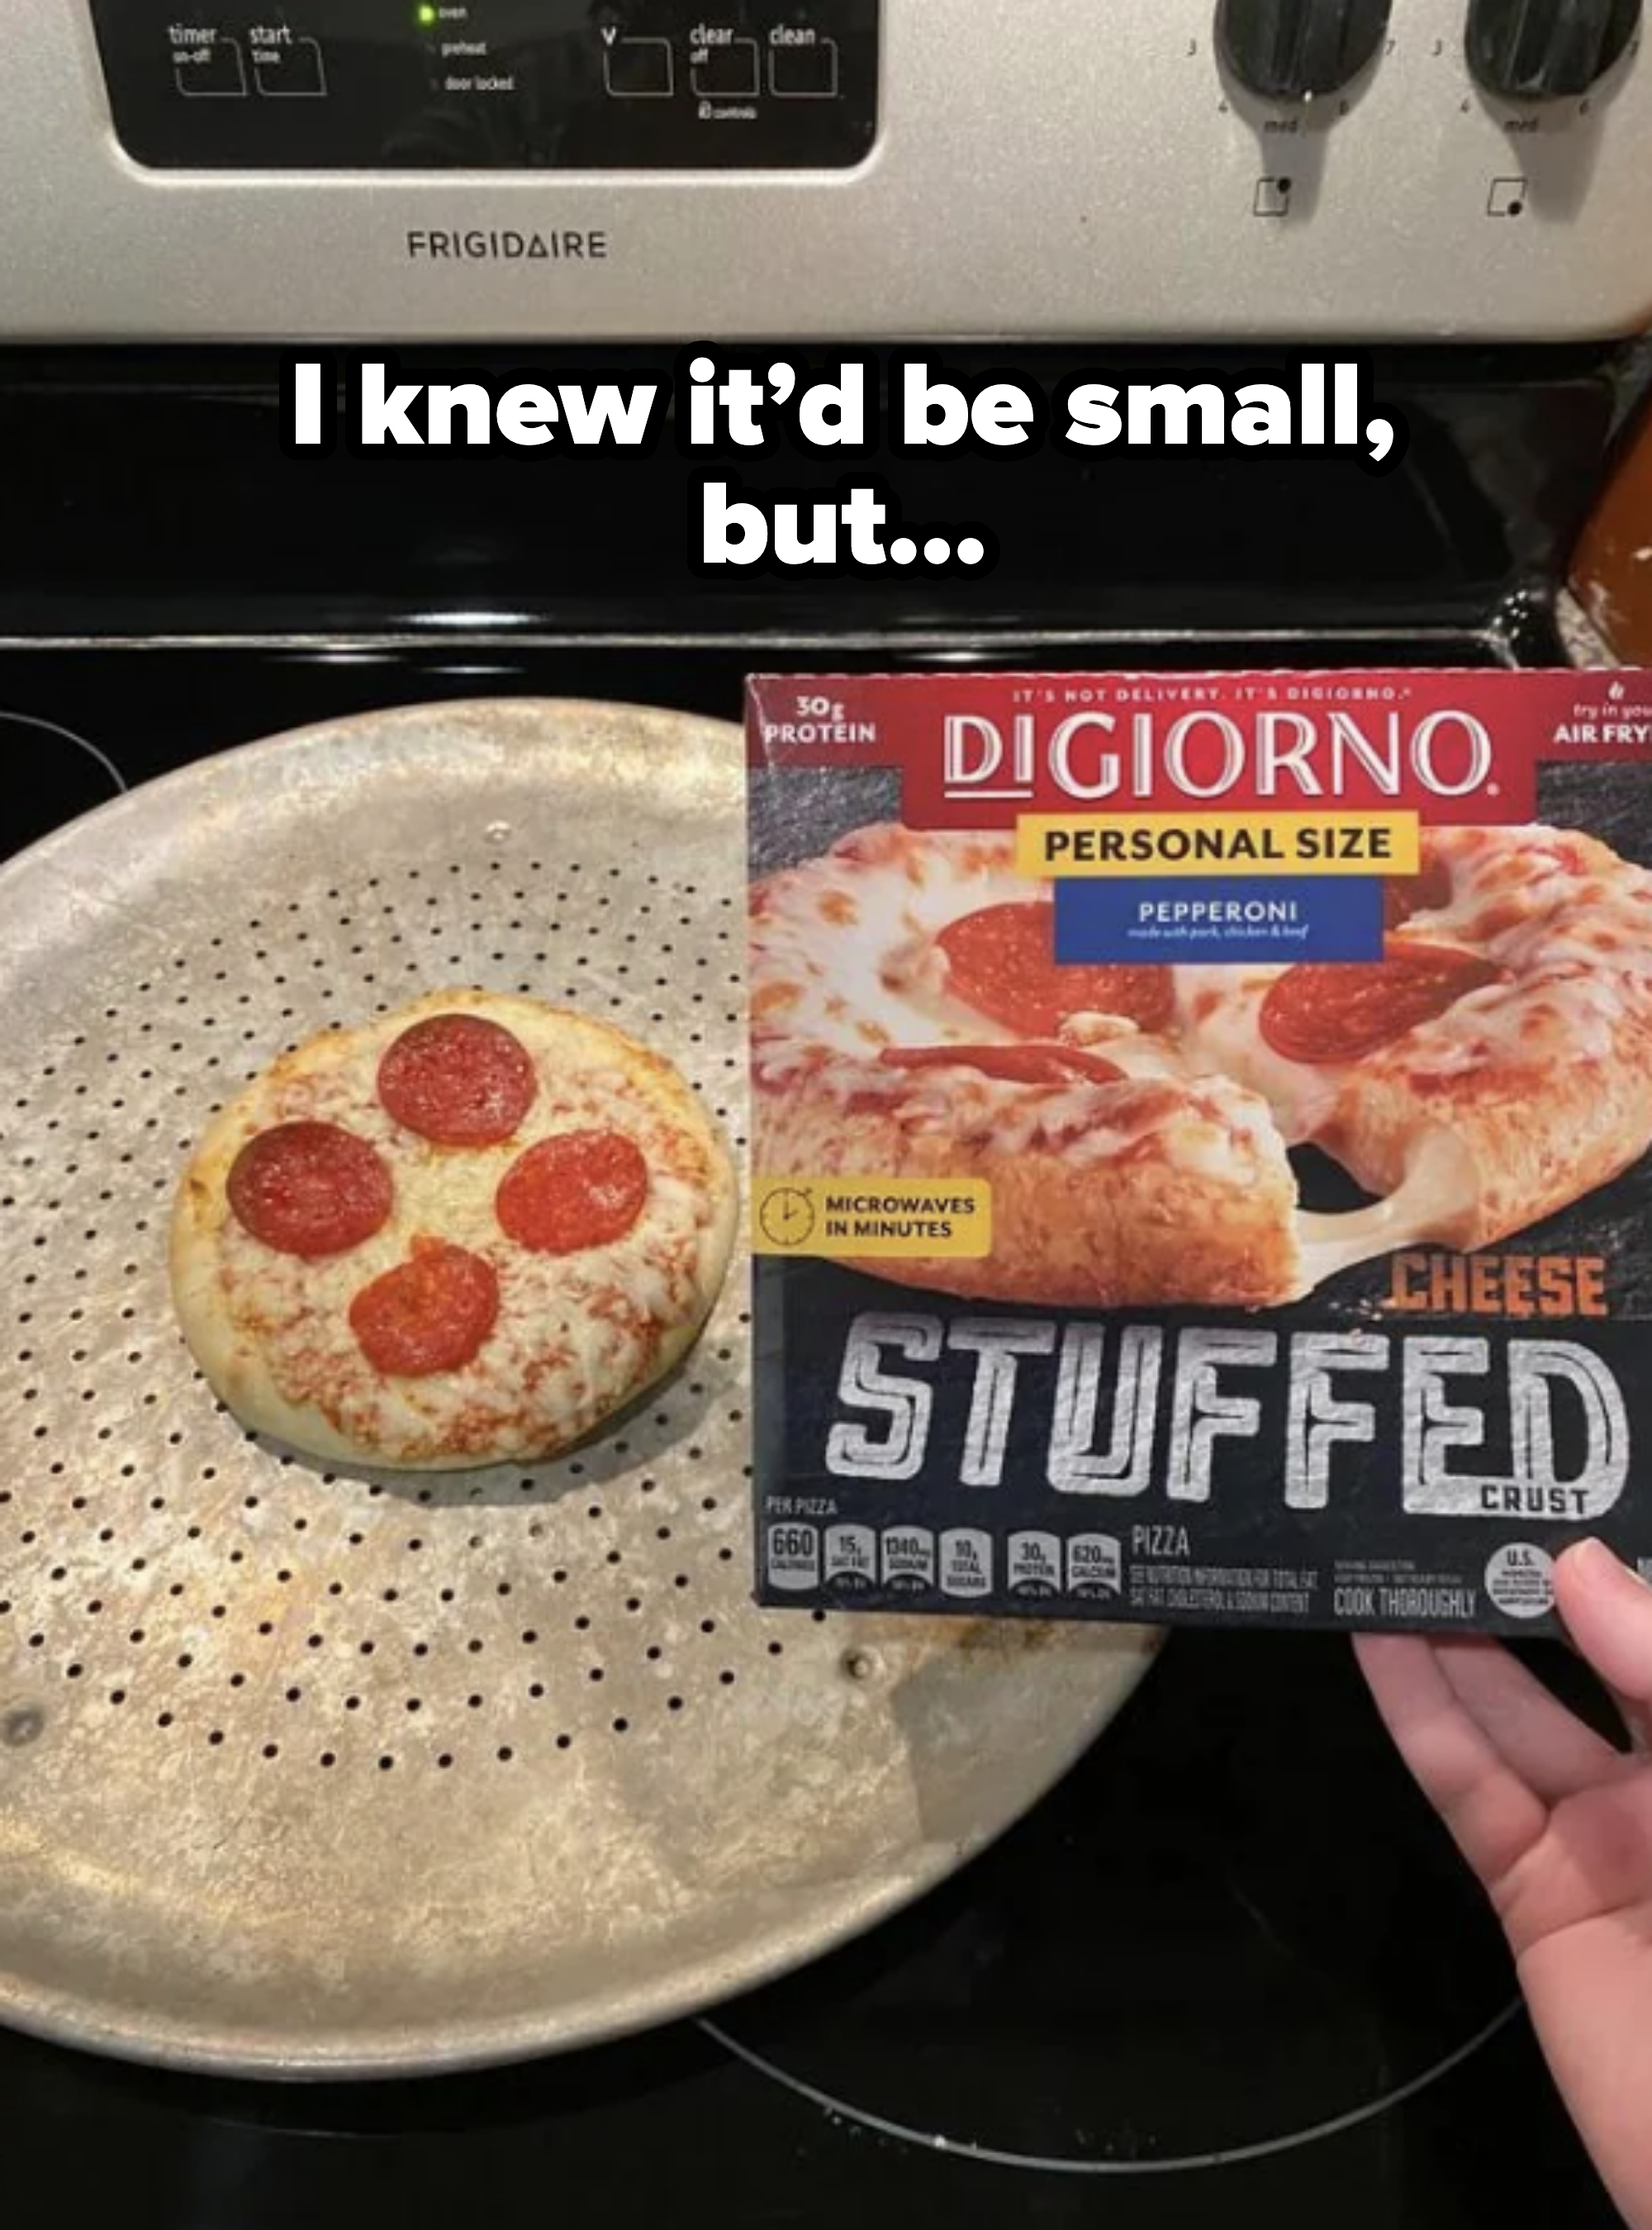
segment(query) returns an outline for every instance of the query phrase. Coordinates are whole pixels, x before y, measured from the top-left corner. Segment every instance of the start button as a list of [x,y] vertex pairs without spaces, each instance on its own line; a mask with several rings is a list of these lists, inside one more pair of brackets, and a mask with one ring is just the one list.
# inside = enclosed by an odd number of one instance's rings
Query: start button
[[328,91],[321,46],[314,37],[286,34],[272,38],[256,29],[248,40],[258,93],[267,97],[323,98]]

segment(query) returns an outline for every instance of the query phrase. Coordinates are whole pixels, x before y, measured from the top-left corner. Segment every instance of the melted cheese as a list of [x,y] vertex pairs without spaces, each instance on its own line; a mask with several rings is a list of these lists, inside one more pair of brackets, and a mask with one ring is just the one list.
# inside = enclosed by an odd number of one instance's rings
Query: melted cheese
[[869,831],[768,885],[762,919],[762,982],[786,987],[786,1002],[766,1012],[758,1001],[758,1025],[837,1053],[863,1055],[884,1045],[1013,1042],[1017,1035],[949,996],[935,937],[950,921],[998,903],[1026,901],[1037,890],[1012,872],[1009,841],[985,847],[980,838],[937,835],[914,842],[897,829]]
[[[831,1055],[814,1080],[846,1102],[883,1098],[915,1127],[990,1138],[1012,1155],[1046,1144],[1099,1163],[1154,1134],[1167,1158],[1203,1175],[1243,1179],[1260,1150],[1315,1140],[1360,1070],[1405,1085],[1468,1073],[1483,1066],[1611,1057],[1626,1011],[1652,1008],[1652,878],[1591,839],[1545,828],[1432,830],[1428,852],[1450,875],[1448,902],[1412,916],[1399,933],[1482,953],[1507,972],[1508,981],[1472,993],[1359,1065],[1307,1065],[1281,1058],[1263,1039],[1258,1010],[1282,967],[1176,966],[1176,1021],[1165,1037],[1147,1037],[1118,1016],[1071,1016],[1061,1031],[1070,1043],[1099,1049],[1126,1073],[1122,1083],[1024,1086],[984,1079],[964,1067],[901,1073],[868,1068],[878,1047],[1001,1042],[1015,1036],[950,996],[935,935],[958,916],[1034,895],[1035,886],[1013,873],[1009,835],[916,835],[888,826],[859,831],[823,858],[775,879],[766,890],[758,943],[759,1080],[783,1088],[810,1046]],[[1471,1157],[1447,1133],[1421,1138],[1390,1200],[1347,1216],[1298,1216],[1309,1281],[1449,1229],[1473,1212],[1480,1184]],[[1153,1078],[1180,1083],[1182,1092],[1144,1095],[1136,1086]]]
[[1472,1160],[1459,1139],[1437,1129],[1425,1135],[1412,1154],[1403,1183],[1386,1198],[1362,1209],[1332,1215],[1300,1211],[1296,1218],[1304,1280],[1309,1288],[1359,1263],[1446,1235],[1475,1199],[1478,1187]]

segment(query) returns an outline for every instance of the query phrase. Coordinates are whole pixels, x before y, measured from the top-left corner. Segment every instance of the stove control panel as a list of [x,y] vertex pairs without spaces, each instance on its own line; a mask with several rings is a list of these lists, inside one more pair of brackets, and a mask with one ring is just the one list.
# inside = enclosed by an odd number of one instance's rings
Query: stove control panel
[[1597,340],[1652,329],[1652,58],[1648,0],[25,0],[0,1],[0,338],[361,341],[1005,340],[1133,344]]
[[307,171],[790,171],[844,167],[863,160],[877,135],[878,0],[304,0],[296,7],[255,7],[250,0],[205,0],[181,14],[176,0],[93,0],[93,14],[115,129],[126,152],[142,164],[164,170]]

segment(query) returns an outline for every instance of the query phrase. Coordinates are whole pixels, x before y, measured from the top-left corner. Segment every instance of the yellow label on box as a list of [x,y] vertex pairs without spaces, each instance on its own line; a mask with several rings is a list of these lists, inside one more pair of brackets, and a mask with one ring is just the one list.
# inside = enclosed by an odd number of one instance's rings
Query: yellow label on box
[[1254,812],[1020,815],[1016,823],[1016,868],[1020,874],[1042,880],[1070,877],[1379,876],[1416,873],[1419,866],[1419,816],[1412,811],[1326,812],[1272,814]]
[[753,1251],[765,1254],[827,1258],[980,1259],[990,1254],[992,1243],[991,1184],[984,1179],[888,1179],[871,1176],[821,1178],[787,1176],[758,1179],[753,1199]]

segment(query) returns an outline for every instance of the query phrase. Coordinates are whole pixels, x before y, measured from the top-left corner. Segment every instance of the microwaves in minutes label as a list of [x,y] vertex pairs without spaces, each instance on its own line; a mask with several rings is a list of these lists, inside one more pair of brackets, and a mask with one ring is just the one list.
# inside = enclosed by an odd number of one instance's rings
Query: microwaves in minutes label
[[970,1259],[986,1256],[992,1244],[992,1187],[984,1179],[961,1178],[931,1182],[870,1176],[821,1178],[788,1175],[759,1180],[755,1189],[752,1244],[756,1253],[830,1259]]
[[[900,1117],[923,1126],[924,1182],[852,1164],[862,1138],[898,1162],[876,1088],[818,1127],[848,1174],[753,1168],[755,1594],[778,1608],[1123,1622],[1538,1634],[1557,1630],[1553,1564],[1569,1541],[1596,1535],[1652,1577],[1652,1511],[1642,1506],[1652,1432],[1652,1150],[1494,1240],[1461,1253],[1371,1199],[1336,1160],[1337,1055],[1289,1144],[1305,1242],[1330,1252],[1295,1299],[1224,1308],[1194,1299],[1212,1230],[1167,1189],[1161,1202],[1191,1296],[1138,1306],[1084,1305],[1072,1266],[1137,1144],[1127,1119],[1083,1152],[1087,1078],[1160,1078],[1191,1043],[1220,1066],[1234,1038],[1180,1021],[1201,1001],[1221,1018],[1228,971],[1311,970],[1318,1011],[1338,1013],[1337,969],[1386,960],[1393,941],[1432,968],[1462,931],[1440,905],[1449,837],[1508,831],[1558,851],[1594,841],[1636,873],[1652,869],[1652,676],[1636,673],[1372,673],[756,677],[749,686],[751,874],[762,882],[894,827],[917,838],[985,837],[996,867],[978,908],[1047,906],[1055,981],[1020,973],[1021,1007],[991,968],[964,979],[921,901],[859,912],[851,892],[811,917],[802,949],[822,956],[810,1011],[849,1016],[871,1065],[947,1041],[1002,1097],[953,1075]],[[1064,1138],[1081,1139],[1048,1216],[1066,1281],[1059,1306],[1027,1298],[1036,1273],[993,1286],[994,1250],[1024,1202],[1025,1164]],[[1382,1043],[1385,978],[1365,966],[1346,993],[1348,1034]],[[1121,1028],[1106,1004],[1175,968],[1175,999]],[[996,1156],[984,1107],[1025,1108],[1018,1080],[1052,1094]],[[953,1104],[974,1111],[961,1170],[947,1170],[944,1147]],[[1082,1011],[1060,1005],[1062,969],[1088,970]],[[920,845],[905,872],[913,892],[933,890]],[[852,925],[877,918],[884,943],[856,950]]]

